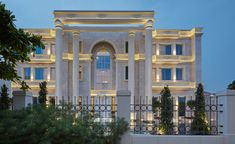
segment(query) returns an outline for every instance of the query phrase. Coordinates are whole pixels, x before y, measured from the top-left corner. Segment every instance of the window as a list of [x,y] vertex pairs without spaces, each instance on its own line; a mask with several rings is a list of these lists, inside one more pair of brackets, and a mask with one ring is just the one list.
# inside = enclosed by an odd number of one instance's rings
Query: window
[[171,55],[171,45],[165,45],[165,55]]
[[25,68],[24,69],[24,79],[26,80],[30,80],[31,72],[31,68],[29,67]]
[[129,49],[128,45],[128,41],[125,41],[125,53],[128,53],[128,49]]
[[124,69],[125,73],[124,79],[127,80],[128,80],[128,66],[125,66],[125,71]]
[[172,53],[172,48],[171,44],[160,44],[160,54],[163,55],[171,55]]
[[171,69],[169,68],[163,68],[162,71],[162,80],[171,80]]
[[183,50],[182,50],[183,48],[182,44],[176,44],[176,55],[182,55],[183,54]]
[[79,80],[82,80],[83,78],[83,68],[80,64],[79,66]]
[[81,41],[79,41],[79,53],[82,53],[83,47],[83,42]]
[[36,47],[35,54],[43,54],[43,49],[41,47],[37,46]]
[[179,107],[178,108],[178,112],[179,116],[185,116],[185,97],[178,97],[178,103]]
[[183,80],[183,69],[181,68],[176,68],[176,80]]
[[35,80],[43,80],[44,78],[44,68],[35,68]]
[[108,55],[98,55],[97,58],[96,64],[96,68],[100,70],[109,70],[110,68],[110,56]]

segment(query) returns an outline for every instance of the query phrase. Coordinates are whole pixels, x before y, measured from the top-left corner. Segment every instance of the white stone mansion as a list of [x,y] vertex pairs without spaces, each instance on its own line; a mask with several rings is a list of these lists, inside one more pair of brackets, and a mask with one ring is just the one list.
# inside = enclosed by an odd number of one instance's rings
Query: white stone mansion
[[[22,79],[26,81],[31,88],[34,97],[38,97],[39,86],[39,82],[48,81],[49,98],[56,96],[56,104],[62,99],[69,100],[75,104],[78,102],[78,97],[89,96],[115,96],[117,91],[122,90],[130,90],[132,103],[136,97],[143,96],[158,96],[164,85],[168,85],[173,96],[180,97],[186,97],[194,95],[194,91],[197,83],[201,82],[201,39],[202,33],[201,28],[194,28],[190,30],[172,30],[154,29],[154,11],[58,11],[54,11],[54,19],[55,29],[26,29],[24,30],[37,35],[41,35],[46,47],[44,50],[38,47],[31,57],[31,61],[27,63],[19,63],[17,70]],[[13,90],[19,89],[18,85],[12,83]]]

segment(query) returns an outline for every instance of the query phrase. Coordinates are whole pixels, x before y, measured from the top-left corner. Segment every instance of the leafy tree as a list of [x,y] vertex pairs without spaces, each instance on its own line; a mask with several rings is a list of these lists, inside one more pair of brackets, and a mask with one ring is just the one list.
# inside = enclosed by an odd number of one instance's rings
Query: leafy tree
[[3,110],[9,109],[11,105],[11,98],[9,98],[8,89],[6,85],[5,84],[1,87],[1,91],[0,96],[1,94],[0,101],[0,109]]
[[235,90],[235,81],[232,82],[232,83],[228,85],[227,89],[234,90]]
[[17,75],[17,73],[16,66],[18,62],[26,62],[30,61],[29,53],[30,55],[30,53],[35,51],[35,47],[38,46],[44,48],[44,46],[41,40],[41,37],[33,35],[21,29],[16,28],[14,21],[16,21],[15,17],[12,13],[12,12],[6,9],[4,3],[3,5],[1,1],[0,4],[0,20],[1,18],[0,27],[0,79],[14,81],[12,82],[17,82],[21,84],[20,76]]
[[5,143],[17,144],[21,143],[24,144],[28,143],[33,144],[43,143],[47,144],[117,144],[119,141],[122,134],[128,130],[128,123],[121,119],[117,119],[113,122],[104,124],[105,123],[95,122],[95,116],[87,115],[76,117],[77,113],[70,109],[59,109],[52,106],[47,108],[40,105],[35,107],[21,110],[17,111],[4,111],[0,112],[0,144],[7,144]]
[[209,127],[206,119],[205,108],[205,103],[204,92],[203,85],[200,83],[197,88],[196,92],[195,93],[195,108],[194,117],[191,126],[191,130],[192,134],[197,135],[205,135],[209,134]]
[[160,127],[159,127],[161,132],[164,134],[169,135],[173,133],[173,101],[171,95],[170,90],[167,85],[161,92],[160,95],[161,93],[161,114],[160,123]]
[[48,82],[44,81],[40,83],[39,84],[40,89],[39,94],[39,103],[45,105],[46,105],[48,91],[47,90],[47,83]]

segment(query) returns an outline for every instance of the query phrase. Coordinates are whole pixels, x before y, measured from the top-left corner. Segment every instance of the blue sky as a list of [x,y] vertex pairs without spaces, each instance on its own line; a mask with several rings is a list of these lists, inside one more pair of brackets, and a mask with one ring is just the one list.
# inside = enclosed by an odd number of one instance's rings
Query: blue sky
[[155,28],[160,29],[190,29],[194,27],[204,27],[204,33],[202,41],[202,68],[203,80],[206,90],[213,92],[224,90],[231,81],[235,80],[235,0],[2,0],[7,6],[16,16],[17,20],[16,25],[23,28],[53,28],[53,10],[153,10],[156,12],[155,19],[156,19]]

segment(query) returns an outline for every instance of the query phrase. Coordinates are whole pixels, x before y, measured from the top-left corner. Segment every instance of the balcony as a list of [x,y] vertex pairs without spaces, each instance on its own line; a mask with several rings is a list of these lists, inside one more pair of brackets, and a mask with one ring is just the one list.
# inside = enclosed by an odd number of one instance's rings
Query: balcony
[[[43,81],[47,81],[47,88],[55,88],[55,81],[53,80],[48,80],[50,81],[44,80],[32,80],[34,81],[29,80],[25,80],[25,81],[29,86],[31,88],[39,88],[39,83]],[[12,82],[11,84],[12,88],[20,88],[21,86],[19,84],[15,83]]]
[[156,63],[177,63],[188,62],[192,62],[196,59],[192,56],[176,55],[154,55],[153,58],[154,59]]
[[192,89],[196,88],[196,83],[194,82],[178,81],[173,82],[175,81],[160,81],[158,82],[154,81],[152,87],[153,88],[158,88],[162,89],[163,87],[168,85],[169,88],[183,89],[190,88],[188,89]]
[[42,54],[35,54],[35,56],[31,55],[30,57],[31,61],[28,63],[54,63],[55,61],[55,56],[54,55]]

